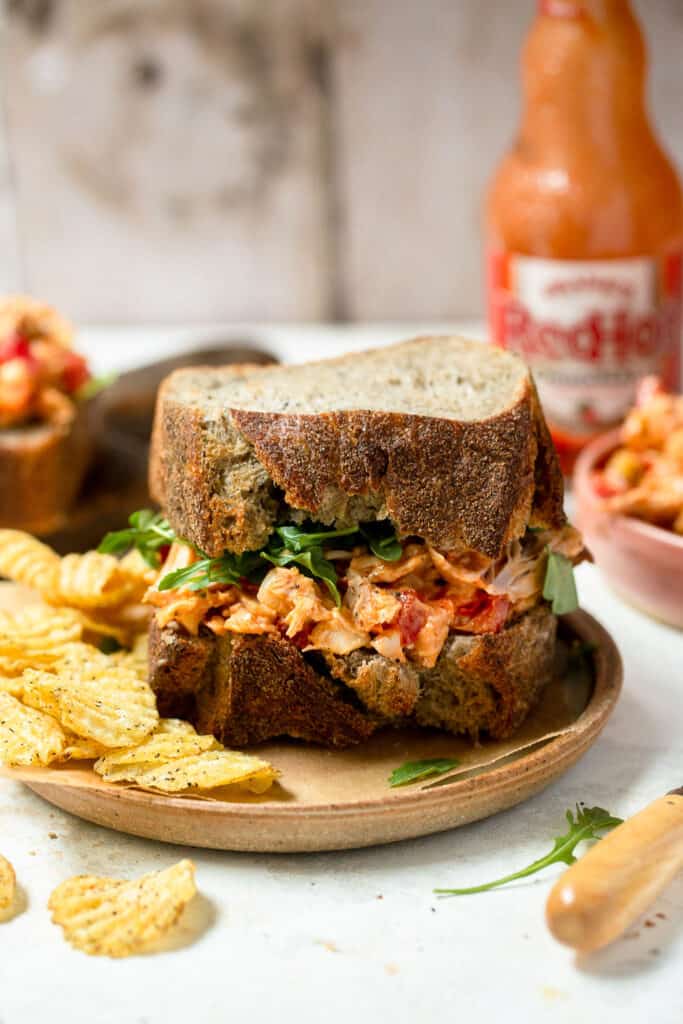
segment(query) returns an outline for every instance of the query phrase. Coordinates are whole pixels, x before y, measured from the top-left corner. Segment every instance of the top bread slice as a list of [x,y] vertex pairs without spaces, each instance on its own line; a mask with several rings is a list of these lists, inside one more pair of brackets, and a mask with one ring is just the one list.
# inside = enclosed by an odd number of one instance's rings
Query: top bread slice
[[177,534],[212,556],[262,548],[278,521],[297,519],[297,513],[339,528],[389,517],[402,537],[416,535],[445,551],[474,550],[494,559],[529,526],[559,526],[564,523],[562,477],[531,375],[524,363],[506,351],[456,337],[431,337],[320,362],[272,367],[237,365],[179,370],[167,377],[158,395],[150,461],[150,488]]

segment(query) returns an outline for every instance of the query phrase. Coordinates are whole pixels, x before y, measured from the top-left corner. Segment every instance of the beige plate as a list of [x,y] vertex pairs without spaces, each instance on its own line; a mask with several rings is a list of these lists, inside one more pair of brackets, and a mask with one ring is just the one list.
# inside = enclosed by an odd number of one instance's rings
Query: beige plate
[[[583,641],[596,645],[594,685],[578,673],[551,683],[537,707],[511,741],[485,743],[480,746],[441,733],[388,731],[351,750],[337,752],[284,742],[270,743],[257,749],[282,771],[280,783],[264,796],[207,800],[157,795],[105,784],[86,766],[6,772],[23,780],[45,800],[82,818],[127,833],[168,842],[218,849],[269,852],[319,851],[370,846],[430,834],[472,822],[511,807],[537,793],[567,770],[595,742],[613,709],[620,691],[622,672],[619,654],[609,634],[586,612],[566,616],[566,622]],[[392,790],[387,781],[390,771],[405,761],[446,756],[458,758],[461,764],[450,777]]]

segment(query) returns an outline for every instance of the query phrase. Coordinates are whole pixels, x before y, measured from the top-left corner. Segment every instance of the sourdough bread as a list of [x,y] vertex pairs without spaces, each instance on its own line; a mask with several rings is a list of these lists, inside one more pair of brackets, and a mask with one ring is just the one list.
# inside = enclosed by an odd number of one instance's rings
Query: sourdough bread
[[292,519],[297,510],[323,523],[340,527],[390,517],[400,536],[417,535],[445,550],[473,549],[496,558],[509,541],[522,535],[527,525],[558,526],[563,523],[561,476],[530,373],[522,362],[508,352],[455,337],[420,338],[392,347],[299,366],[199,368],[176,371],[162,386],[157,403],[150,464],[150,491],[165,510],[175,531],[211,556],[263,547],[279,517]]

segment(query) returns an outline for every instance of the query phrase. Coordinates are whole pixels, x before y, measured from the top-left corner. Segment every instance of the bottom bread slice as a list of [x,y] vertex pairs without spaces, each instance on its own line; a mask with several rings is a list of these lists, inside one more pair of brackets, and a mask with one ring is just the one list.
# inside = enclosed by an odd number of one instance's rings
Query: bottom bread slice
[[433,669],[419,670],[410,664],[393,662],[371,650],[361,650],[345,656],[303,653],[286,639],[275,636],[212,635],[187,636],[175,623],[161,629],[153,623],[150,636],[150,680],[163,715],[186,717],[202,732],[212,733],[225,744],[244,746],[282,735],[338,748],[362,741],[383,725],[424,725],[477,737],[481,732],[500,739],[517,729],[551,678],[554,661],[557,621],[545,604],[528,612],[499,633],[471,636],[452,634]]

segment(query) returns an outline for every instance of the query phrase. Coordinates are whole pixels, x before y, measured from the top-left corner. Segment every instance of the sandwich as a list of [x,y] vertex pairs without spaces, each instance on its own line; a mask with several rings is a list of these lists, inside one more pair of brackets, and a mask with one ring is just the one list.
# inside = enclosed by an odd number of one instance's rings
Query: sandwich
[[529,369],[511,353],[454,337],[438,337],[304,365],[261,367],[247,365],[179,370],[166,379],[159,392],[151,447],[150,488],[164,514],[137,513],[129,530],[105,538],[103,550],[118,551],[135,544],[160,571],[146,598],[153,611],[150,639],[150,677],[162,715],[183,717],[228,745],[247,745],[283,735],[335,747],[361,742],[383,726],[426,726],[472,736],[506,737],[520,725],[553,674],[558,616],[577,607],[572,568],[585,555],[580,535],[565,520],[561,474]]
[[73,329],[53,309],[27,297],[11,297],[0,302],[0,527],[25,529],[37,534],[45,534],[59,528],[80,487],[92,450],[92,428],[88,398],[93,389],[93,381],[85,358],[72,349]]

